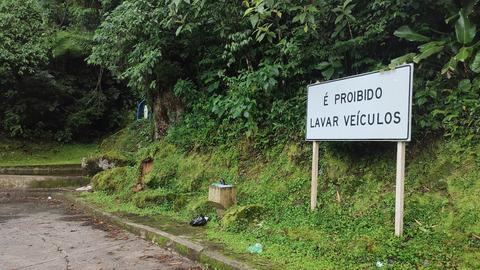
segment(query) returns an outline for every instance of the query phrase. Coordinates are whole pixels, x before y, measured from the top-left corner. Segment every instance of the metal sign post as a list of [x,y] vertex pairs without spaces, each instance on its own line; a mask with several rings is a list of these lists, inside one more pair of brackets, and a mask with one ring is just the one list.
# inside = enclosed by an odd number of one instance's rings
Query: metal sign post
[[311,203],[310,205],[312,210],[316,209],[317,205],[317,201],[318,183],[318,171],[319,151],[319,142],[317,141],[313,141],[313,147],[312,145],[313,150],[312,157],[312,168],[311,189]]
[[404,202],[404,190],[405,168],[405,158],[406,142],[397,142],[397,151],[396,172],[396,176],[395,209],[395,236],[402,236],[403,232],[403,224]]

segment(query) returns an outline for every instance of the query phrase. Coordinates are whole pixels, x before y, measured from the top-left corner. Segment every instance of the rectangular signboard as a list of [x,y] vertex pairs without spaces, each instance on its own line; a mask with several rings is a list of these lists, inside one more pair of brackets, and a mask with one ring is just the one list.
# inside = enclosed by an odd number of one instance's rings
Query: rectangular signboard
[[334,80],[310,85],[308,87],[306,140],[313,141],[411,141],[411,108],[412,98],[413,64],[400,66],[393,70],[372,72]]

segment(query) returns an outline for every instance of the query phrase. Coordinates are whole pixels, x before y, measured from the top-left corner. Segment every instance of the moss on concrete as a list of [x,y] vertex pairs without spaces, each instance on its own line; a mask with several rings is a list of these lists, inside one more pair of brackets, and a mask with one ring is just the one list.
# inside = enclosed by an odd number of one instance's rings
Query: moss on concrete
[[200,254],[198,261],[204,265],[207,269],[216,270],[235,270],[234,268],[228,265],[226,265],[204,254]]
[[54,179],[42,181],[34,181],[29,185],[26,187],[33,188],[51,188],[72,187],[78,187],[86,185],[90,182],[90,179],[86,177],[81,178],[77,177],[70,179],[66,178],[62,179]]

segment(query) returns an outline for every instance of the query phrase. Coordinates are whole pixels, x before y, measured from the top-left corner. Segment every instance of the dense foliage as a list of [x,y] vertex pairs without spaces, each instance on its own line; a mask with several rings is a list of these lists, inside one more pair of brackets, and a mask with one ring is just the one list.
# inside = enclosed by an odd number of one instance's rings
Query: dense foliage
[[[173,140],[188,145],[225,143],[246,136],[264,145],[273,139],[302,138],[304,124],[306,85],[310,83],[397,65],[406,62],[416,62],[414,138],[434,133],[478,139],[479,109],[480,36],[477,32],[479,13],[478,0],[406,1],[356,0],[300,1],[246,0],[242,1],[180,0],[93,1],[73,0],[66,1],[54,0],[0,0],[0,43],[1,130],[13,136],[41,135],[63,140],[81,137],[80,130],[89,136],[117,127],[122,120],[122,110],[133,101],[133,96],[146,96],[154,112],[156,137],[167,134]],[[128,89],[116,80],[125,81]]]
[[89,140],[120,126],[124,118],[124,109],[130,105],[133,97],[126,88],[101,67],[90,66],[84,61],[91,51],[93,34],[91,32],[100,22],[102,7],[98,1],[65,1],[47,0],[43,1],[23,0],[19,1],[0,0],[0,132],[11,136],[35,138],[46,138],[67,141],[74,139]]
[[[414,139],[433,133],[443,133],[451,135],[466,135],[470,138],[478,138],[479,114],[479,80],[476,75],[479,71],[479,35],[475,34],[479,16],[477,1],[364,1],[360,0],[298,1],[246,0],[241,2],[235,1],[140,0],[123,2],[107,15],[95,35],[95,45],[89,61],[107,68],[119,77],[125,79],[131,88],[154,99],[161,93],[175,94],[178,99],[160,108],[167,117],[157,118],[155,122],[168,125],[177,120],[179,112],[186,110],[179,124],[168,131],[172,141],[181,141],[183,145],[216,144],[246,136],[263,145],[273,138],[277,140],[303,136],[306,88],[308,83],[369,71],[412,61],[416,63]],[[181,109],[177,108],[180,99]]]

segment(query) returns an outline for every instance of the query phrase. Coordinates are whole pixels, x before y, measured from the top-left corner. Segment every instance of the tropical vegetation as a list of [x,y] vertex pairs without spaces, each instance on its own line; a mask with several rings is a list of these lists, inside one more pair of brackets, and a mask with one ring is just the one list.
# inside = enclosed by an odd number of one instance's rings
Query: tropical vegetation
[[[211,240],[222,243],[234,253],[243,253],[251,243],[262,242],[266,251],[257,257],[270,261],[280,269],[370,269],[376,267],[399,269],[478,269],[480,252],[480,149],[480,5],[478,0],[327,0],[323,1],[301,0],[88,0],[0,0],[0,134],[5,137],[72,142],[104,139],[97,153],[89,158],[113,158],[127,165],[102,172],[92,179],[96,192],[85,197],[114,211],[153,216],[167,215],[183,222],[202,212],[214,216],[206,230]],[[405,63],[415,63],[414,83],[412,141],[407,148],[407,169],[405,235],[401,238],[394,237],[392,230],[394,199],[394,146],[390,143],[321,143],[319,210],[309,212],[310,145],[305,142],[306,86],[311,83],[377,70],[388,70]],[[221,178],[238,186],[238,205],[221,220],[206,202],[207,186]],[[145,98],[153,114],[152,120],[134,121],[134,106]],[[153,160],[153,171],[140,180],[139,168],[146,159]]]

